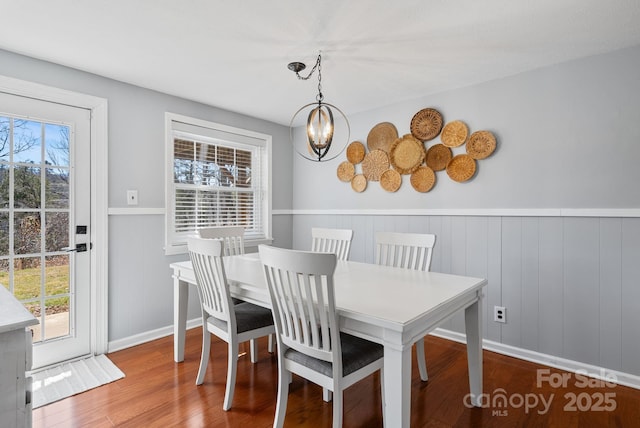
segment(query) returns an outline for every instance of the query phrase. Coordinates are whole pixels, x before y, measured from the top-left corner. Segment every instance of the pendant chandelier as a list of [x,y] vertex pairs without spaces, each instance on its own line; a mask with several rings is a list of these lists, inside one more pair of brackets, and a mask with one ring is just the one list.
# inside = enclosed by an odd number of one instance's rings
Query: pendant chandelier
[[[319,162],[334,159],[343,151],[349,139],[350,130],[348,120],[342,111],[334,105],[324,102],[324,97],[322,93],[322,76],[321,53],[319,53],[315,64],[307,76],[301,76],[299,73],[306,68],[306,64],[299,62],[288,63],[288,69],[294,71],[299,80],[308,80],[317,69],[318,73],[318,93],[316,97],[316,101],[303,106],[293,115],[290,125],[290,138],[296,152],[306,159]],[[294,123],[298,116],[307,113],[306,128],[306,140],[298,140],[294,138]],[[342,135],[337,135],[340,141],[336,141],[336,128],[338,124],[345,129],[340,129]],[[334,115],[334,111],[340,115],[338,123]],[[333,148],[330,155],[328,151]]]

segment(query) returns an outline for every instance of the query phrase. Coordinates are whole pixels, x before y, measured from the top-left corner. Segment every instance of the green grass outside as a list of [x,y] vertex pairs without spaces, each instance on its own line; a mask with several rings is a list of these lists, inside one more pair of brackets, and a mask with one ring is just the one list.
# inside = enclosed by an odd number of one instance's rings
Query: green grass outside
[[[26,300],[37,299],[41,297],[41,271],[40,267],[14,270],[14,294],[17,299],[21,300]],[[69,293],[69,265],[67,265],[45,267],[46,271],[45,296],[55,296]],[[46,307],[57,306],[68,306],[69,299],[66,295],[46,300]],[[6,271],[0,271],[0,282],[5,288],[9,289],[9,273]],[[24,304],[27,306],[33,305],[33,302]]]

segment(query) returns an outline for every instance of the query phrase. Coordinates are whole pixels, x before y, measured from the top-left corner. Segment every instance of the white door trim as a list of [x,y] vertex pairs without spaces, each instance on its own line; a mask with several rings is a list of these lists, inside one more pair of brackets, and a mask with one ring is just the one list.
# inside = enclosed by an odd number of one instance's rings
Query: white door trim
[[91,309],[92,315],[91,324],[91,352],[95,355],[106,353],[108,349],[108,104],[107,99],[79,93],[0,75],[0,91],[12,94],[89,109],[91,113],[91,218],[92,223],[90,240],[93,244],[91,255]]

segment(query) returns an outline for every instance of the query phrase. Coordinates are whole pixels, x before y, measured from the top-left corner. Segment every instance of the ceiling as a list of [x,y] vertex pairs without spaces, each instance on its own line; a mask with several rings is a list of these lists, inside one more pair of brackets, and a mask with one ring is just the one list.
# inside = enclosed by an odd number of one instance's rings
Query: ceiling
[[321,50],[324,100],[339,107],[348,115],[439,92],[462,87],[581,57],[598,54],[640,44],[640,0],[394,0],[269,0],[134,0],[15,0],[2,2],[2,24],[0,28],[0,48],[286,125],[297,108],[316,99],[317,74],[307,81],[298,80],[287,68],[288,62],[303,61],[311,68]]

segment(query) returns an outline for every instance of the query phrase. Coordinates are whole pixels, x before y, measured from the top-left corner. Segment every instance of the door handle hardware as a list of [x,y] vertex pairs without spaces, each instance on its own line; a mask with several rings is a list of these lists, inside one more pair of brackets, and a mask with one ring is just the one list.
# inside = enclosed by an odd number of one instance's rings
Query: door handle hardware
[[66,247],[62,248],[63,251],[70,252],[86,252],[87,250],[87,244],[85,243],[80,243],[76,244],[75,248],[70,247]]

